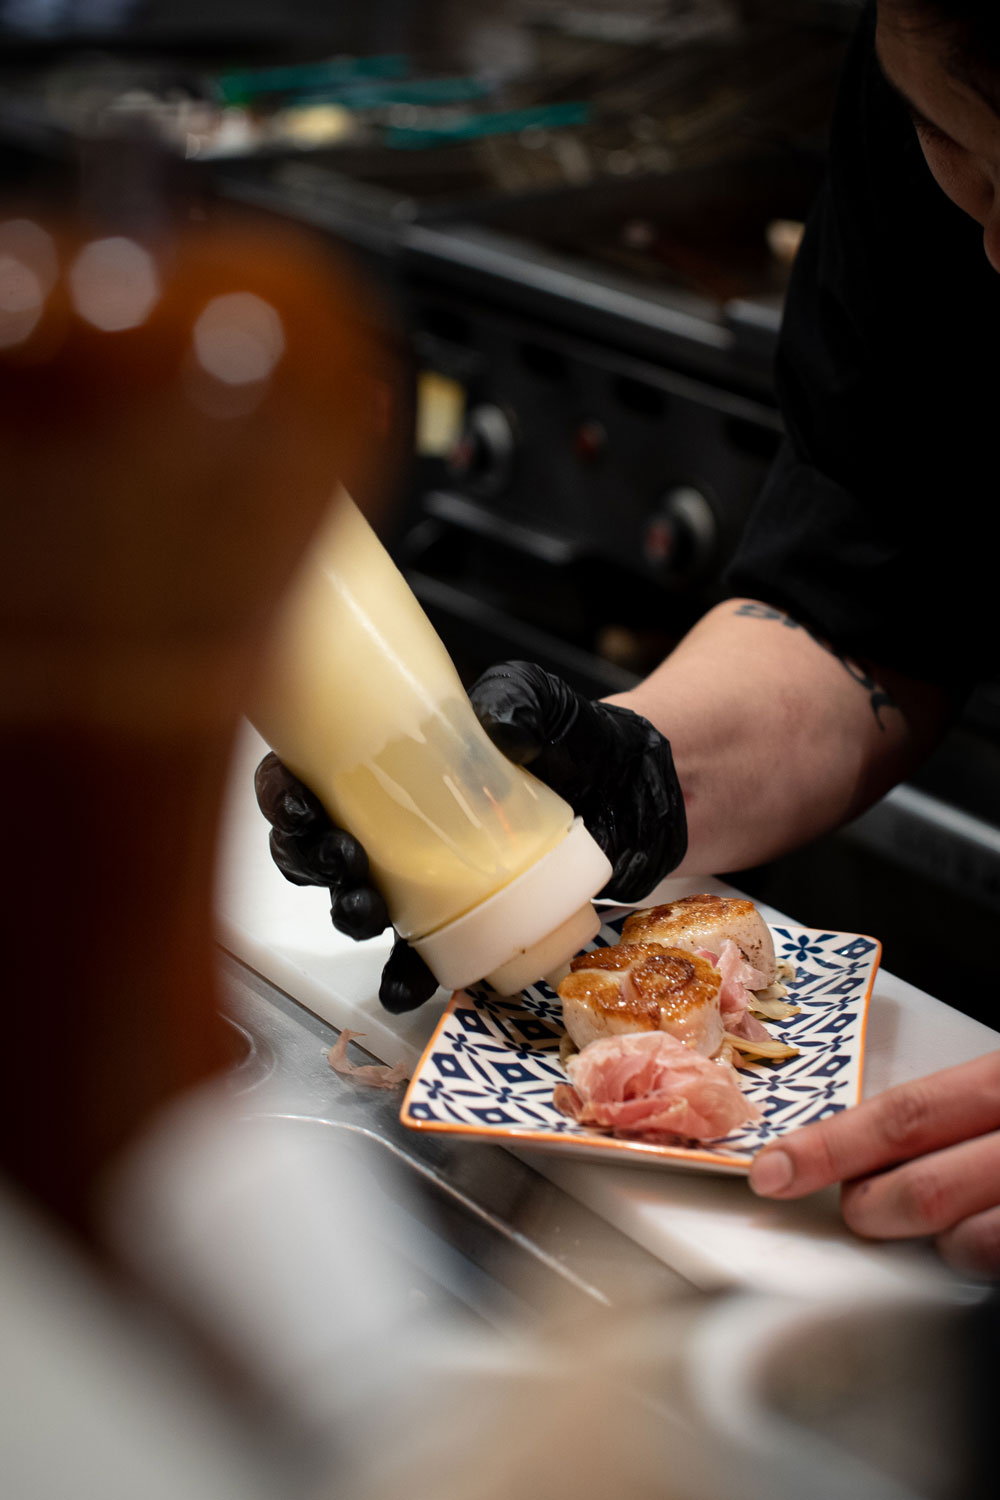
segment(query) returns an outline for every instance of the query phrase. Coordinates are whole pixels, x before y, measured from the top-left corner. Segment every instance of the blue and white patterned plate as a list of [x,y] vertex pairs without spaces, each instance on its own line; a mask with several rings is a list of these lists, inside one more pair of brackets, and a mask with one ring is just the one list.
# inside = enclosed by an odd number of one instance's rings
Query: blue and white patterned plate
[[[544,982],[503,1000],[484,986],[454,994],[410,1082],[401,1110],[401,1122],[414,1129],[515,1146],[532,1147],[611,1161],[746,1173],[756,1150],[782,1133],[823,1118],[859,1101],[867,1010],[882,949],[878,941],[868,936],[772,925],[776,954],[796,966],[788,997],[801,1011],[783,1022],[767,1021],[769,1032],[799,1048],[799,1055],[777,1064],[758,1064],[739,1070],[746,1092],[763,1110],[763,1120],[713,1142],[687,1148],[616,1139],[561,1116],[552,1103],[553,1087],[567,1079],[558,1057],[563,1032],[560,1000]],[[618,943],[625,913],[601,929],[594,946]]]

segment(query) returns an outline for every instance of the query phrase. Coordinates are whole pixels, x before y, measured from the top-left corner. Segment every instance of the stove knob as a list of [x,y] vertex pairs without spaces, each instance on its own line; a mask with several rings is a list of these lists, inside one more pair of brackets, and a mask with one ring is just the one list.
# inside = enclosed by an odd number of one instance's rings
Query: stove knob
[[708,571],[716,558],[719,532],[718,522],[711,503],[702,491],[692,486],[678,486],[667,492],[647,522],[643,535],[643,550],[647,561],[659,570],[672,576],[699,576]]
[[450,477],[472,493],[485,496],[497,495],[507,487],[512,471],[515,449],[515,434],[511,419],[501,407],[493,404],[484,404],[470,409],[461,436],[449,455],[448,470]]

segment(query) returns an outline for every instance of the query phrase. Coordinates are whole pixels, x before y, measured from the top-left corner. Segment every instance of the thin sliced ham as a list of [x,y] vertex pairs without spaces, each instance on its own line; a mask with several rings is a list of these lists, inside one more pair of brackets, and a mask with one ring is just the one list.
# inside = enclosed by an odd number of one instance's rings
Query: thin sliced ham
[[734,941],[727,938],[718,955],[706,950],[700,950],[699,955],[713,964],[721,975],[719,1002],[723,1025],[726,1033],[752,1041],[770,1040],[770,1034],[759,1020],[749,1012],[748,1008],[753,998],[752,992],[766,987],[766,976],[750,964]]
[[593,1041],[566,1063],[571,1085],[558,1085],[552,1098],[557,1108],[582,1124],[610,1130],[619,1135],[640,1135],[645,1139],[706,1141],[723,1137],[741,1125],[761,1118],[759,1108],[743,1094],[736,1070],[723,1058],[707,1058],[665,1031],[610,1036]]
[[327,1060],[332,1070],[344,1076],[351,1077],[355,1082],[379,1089],[392,1089],[400,1087],[410,1076],[408,1067],[403,1062],[392,1066],[384,1064],[354,1064],[347,1057],[347,1048],[350,1041],[364,1036],[345,1027],[334,1046],[327,1052]]

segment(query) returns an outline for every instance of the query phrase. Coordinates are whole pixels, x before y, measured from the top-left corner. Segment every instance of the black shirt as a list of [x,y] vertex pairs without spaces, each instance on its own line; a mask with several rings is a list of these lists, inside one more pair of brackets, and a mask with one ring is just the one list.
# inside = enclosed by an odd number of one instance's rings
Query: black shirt
[[946,198],[925,165],[911,120],[881,74],[874,52],[874,6],[867,7],[849,52],[831,127],[828,180],[813,210],[793,271],[778,349],[776,379],[787,437],[725,579],[731,592],[774,603],[817,631],[847,654],[962,690],[1000,670],[1000,277],[985,258],[981,227]]

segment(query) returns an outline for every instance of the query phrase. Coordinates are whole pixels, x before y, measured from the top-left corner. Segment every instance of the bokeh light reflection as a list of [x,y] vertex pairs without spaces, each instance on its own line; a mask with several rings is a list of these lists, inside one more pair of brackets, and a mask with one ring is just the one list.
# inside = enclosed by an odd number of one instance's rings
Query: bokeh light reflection
[[29,338],[41,317],[45,301],[57,276],[57,259],[52,237],[29,219],[13,219],[0,223],[0,348],[14,347]]
[[196,358],[204,371],[227,386],[243,386],[258,384],[268,378],[284,352],[285,342],[281,318],[270,304],[252,293],[238,292],[213,298],[206,306],[195,324],[193,339]]
[[91,242],[82,249],[70,269],[70,284],[73,303],[80,316],[102,331],[117,332],[140,326],[145,321],[159,297],[160,288],[156,265],[150,253],[131,239],[117,236]]

